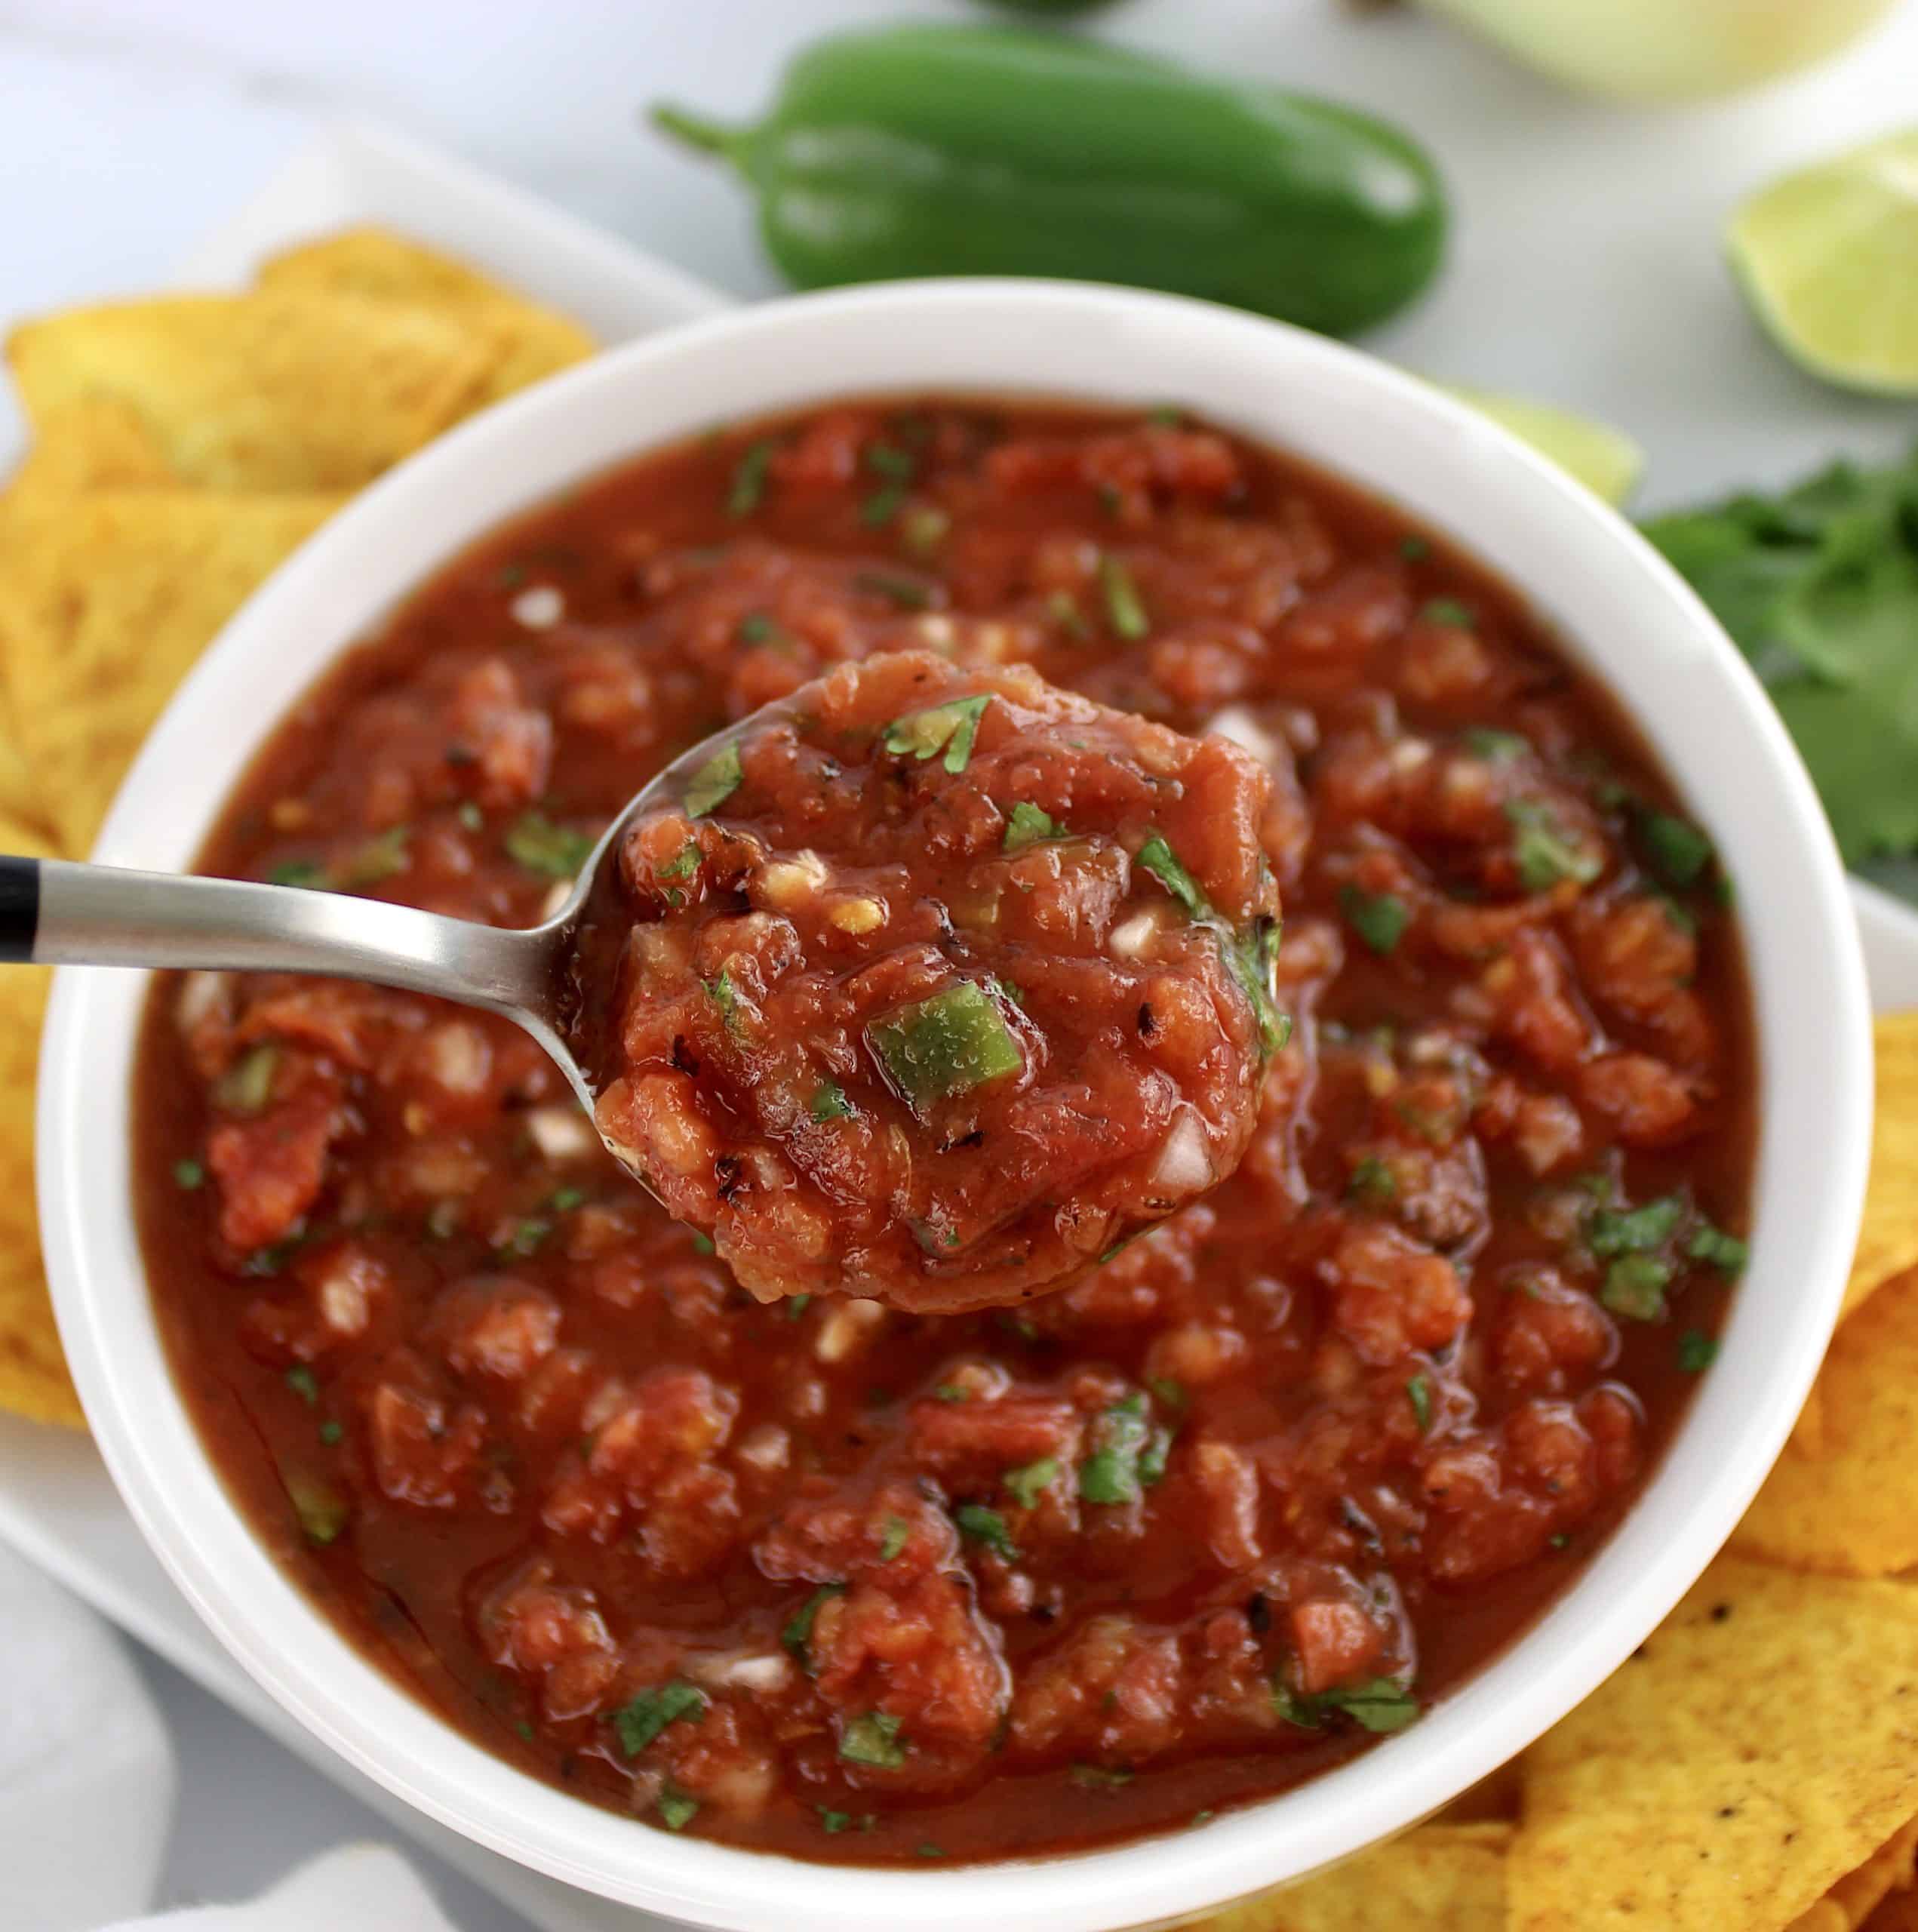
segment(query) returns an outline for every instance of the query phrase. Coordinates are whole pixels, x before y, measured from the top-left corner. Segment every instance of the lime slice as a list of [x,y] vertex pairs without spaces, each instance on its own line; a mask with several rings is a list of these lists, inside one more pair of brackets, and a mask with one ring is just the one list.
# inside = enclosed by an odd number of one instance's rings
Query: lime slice
[[1726,238],[1732,262],[1762,323],[1795,363],[1823,378],[1848,387],[1900,396],[1918,395],[1918,128],[1876,141],[1785,178],[1743,204],[1731,224]]
[[1615,508],[1624,503],[1635,488],[1644,466],[1643,451],[1629,438],[1606,425],[1547,405],[1453,385],[1441,385],[1448,393],[1475,408],[1548,458]]

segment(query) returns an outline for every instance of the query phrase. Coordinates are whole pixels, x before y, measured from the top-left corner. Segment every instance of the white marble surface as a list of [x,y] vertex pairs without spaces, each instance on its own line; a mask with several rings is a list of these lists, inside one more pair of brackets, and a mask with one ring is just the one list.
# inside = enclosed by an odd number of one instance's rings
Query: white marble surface
[[[828,26],[902,16],[972,17],[964,0],[0,0],[0,318],[154,285],[303,140],[315,115],[364,114],[442,143],[747,297],[771,291],[743,198],[718,171],[693,164],[638,127],[635,104],[666,94],[742,117],[766,96],[785,51]],[[1215,66],[1348,96],[1405,122],[1439,155],[1461,211],[1450,266],[1435,294],[1370,345],[1430,374],[1532,394],[1609,417],[1649,449],[1648,504],[1793,474],[1834,454],[1888,454],[1918,435],[1918,409],[1843,397],[1795,374],[1757,334],[1723,274],[1715,238],[1726,211],[1744,190],[1801,160],[1918,118],[1918,0],[1910,0],[1865,44],[1811,75],[1732,103],[1675,112],[1628,110],[1574,100],[1409,12],[1361,19],[1332,0],[1131,0],[1102,19],[1101,32]],[[164,1897],[179,1901],[254,1890],[303,1856],[357,1835],[390,1838],[390,1828],[161,1663],[143,1660],[179,1740],[184,1795]],[[523,1921],[443,1867],[429,1877],[465,1932],[517,1932]]]

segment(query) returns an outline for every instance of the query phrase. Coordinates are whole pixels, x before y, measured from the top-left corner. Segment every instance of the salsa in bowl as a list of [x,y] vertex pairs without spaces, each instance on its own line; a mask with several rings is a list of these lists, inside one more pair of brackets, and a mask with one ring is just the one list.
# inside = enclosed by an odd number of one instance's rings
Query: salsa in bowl
[[[1622,528],[1492,435],[1345,351],[1199,309],[1086,291],[927,289],[816,301],[627,353],[478,426],[379,489],[243,616],[175,712],[239,695],[247,623],[305,596],[315,686],[249,766],[209,777],[170,857],[249,877],[390,855],[358,889],[516,924],[536,918],[562,857],[687,743],[836,665],[905,650],[972,671],[1016,666],[1154,724],[1228,737],[1271,777],[1259,841],[1285,905],[1276,1043],[1240,1171],[1059,1294],[997,1314],[908,1314],[828,1294],[761,1306],[616,1173],[510,1031],[392,994],[283,982],[159,986],[146,1017],[131,1158],[154,1300],[111,1351],[90,1346],[96,1291],[61,1281],[87,1392],[171,1355],[161,1432],[192,1481],[161,1499],[112,1458],[157,1539],[250,1661],[277,1604],[299,1637],[271,1678],[323,1731],[468,1829],[617,1895],[721,1924],[822,1923],[862,1890],[874,1909],[1091,1927],[1186,1911],[1300,1871],[1422,1814],[1525,1741],[1618,1660],[1702,1566],[1777,1447],[1829,1322],[1861,1169],[1863,995],[1848,937],[1803,919],[1838,881],[1802,778],[1722,641]],[[1153,869],[1142,836],[1105,858],[1014,785],[967,918],[1003,931],[1030,916],[1020,866]],[[868,397],[840,400],[829,368],[900,311],[966,343],[936,390],[897,343]],[[518,488],[396,534],[430,486],[512,451]],[[1027,399],[1074,389],[1067,339],[1096,341],[1114,409]],[[1713,767],[1662,775],[1706,698],[1719,707]],[[1781,1168],[1774,1099],[1823,1113]],[[1812,1057],[1790,1036],[1815,989],[1831,1038]],[[734,420],[706,436],[702,383],[733,396]],[[1019,805],[1048,829],[1005,851]],[[240,1571],[201,1568],[214,1537]]]

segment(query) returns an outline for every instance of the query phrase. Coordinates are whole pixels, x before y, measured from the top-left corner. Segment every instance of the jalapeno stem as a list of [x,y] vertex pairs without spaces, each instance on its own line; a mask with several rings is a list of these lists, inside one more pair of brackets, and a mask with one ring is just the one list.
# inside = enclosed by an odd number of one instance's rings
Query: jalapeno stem
[[730,128],[663,102],[651,107],[649,117],[653,125],[668,135],[698,149],[737,161],[748,137],[745,131]]

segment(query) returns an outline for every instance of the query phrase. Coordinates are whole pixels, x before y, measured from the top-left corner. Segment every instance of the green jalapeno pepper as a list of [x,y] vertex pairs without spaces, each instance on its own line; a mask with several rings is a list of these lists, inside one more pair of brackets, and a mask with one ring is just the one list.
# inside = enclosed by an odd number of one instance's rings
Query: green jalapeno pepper
[[823,41],[793,62],[768,116],[751,128],[731,130],[673,106],[654,110],[662,129],[734,163],[758,194],[766,246],[787,278],[801,288],[936,275],[1031,275],[1133,284],[1219,300],[1338,334],[1377,323],[1418,294],[1438,265],[1446,224],[1443,189],[1430,159],[1400,132],[1354,109],[1265,87],[1203,78],[1166,63],[1071,36],[1018,28],[907,26],[854,32]]

